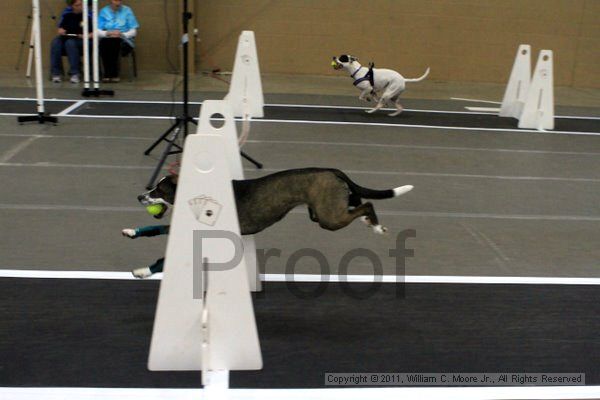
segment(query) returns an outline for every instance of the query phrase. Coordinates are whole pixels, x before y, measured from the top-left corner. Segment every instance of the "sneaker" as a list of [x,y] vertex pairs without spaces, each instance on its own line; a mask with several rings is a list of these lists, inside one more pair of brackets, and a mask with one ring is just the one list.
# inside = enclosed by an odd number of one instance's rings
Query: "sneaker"
[[135,229],[131,229],[127,228],[129,229],[123,229],[122,231],[122,235],[126,237],[133,238],[131,239],[136,238],[136,231]]
[[111,82],[111,78],[104,77],[103,79],[102,77],[102,82],[106,83]]
[[52,82],[55,83],[60,83],[62,81],[61,76],[52,76]]
[[149,277],[152,276],[152,272],[151,272],[149,267],[146,267],[142,268],[136,269],[132,271],[133,276],[140,279],[144,279]]
[[76,84],[80,83],[80,80],[79,75],[76,74],[71,76],[70,81],[71,83]]
[[116,83],[120,82],[120,78],[118,77],[113,77],[115,78],[111,78],[111,82]]

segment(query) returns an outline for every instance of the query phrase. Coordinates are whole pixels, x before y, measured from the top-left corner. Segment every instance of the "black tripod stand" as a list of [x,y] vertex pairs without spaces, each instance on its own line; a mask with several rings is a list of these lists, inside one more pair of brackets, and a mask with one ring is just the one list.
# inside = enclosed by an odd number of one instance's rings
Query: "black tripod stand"
[[[183,115],[177,116],[175,121],[171,127],[166,131],[149,147],[145,150],[144,155],[149,155],[156,146],[162,141],[168,142],[162,153],[158,163],[146,187],[148,189],[152,188],[163,166],[166,158],[170,155],[182,153],[183,149],[176,141],[183,130],[183,138],[187,137],[188,133],[188,121],[196,125],[198,124],[189,114],[189,98],[188,91],[189,83],[188,72],[189,74],[188,62],[189,58],[188,53],[188,44],[189,40],[188,33],[188,25],[189,21],[192,17],[192,13],[188,12],[188,1],[184,0],[184,10],[182,15],[183,33],[182,41],[183,51]],[[242,156],[252,163],[258,168],[262,168],[262,164],[251,158],[243,152],[240,152]],[[177,150],[172,150],[173,146]]]

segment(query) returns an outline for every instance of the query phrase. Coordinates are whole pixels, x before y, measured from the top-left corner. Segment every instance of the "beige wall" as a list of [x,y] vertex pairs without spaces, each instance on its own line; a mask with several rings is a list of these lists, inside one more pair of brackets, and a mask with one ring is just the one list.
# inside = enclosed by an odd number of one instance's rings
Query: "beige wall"
[[[555,83],[559,86],[600,87],[600,0],[302,0],[189,0],[195,4],[195,22],[200,34],[194,55],[201,69],[231,70],[238,34],[245,29],[256,31],[261,72],[330,75],[341,73],[331,70],[330,61],[333,55],[349,53],[359,56],[364,63],[374,61],[377,66],[396,69],[408,77],[419,76],[428,65],[432,68],[430,78],[434,80],[492,82],[506,82],[517,46],[521,43],[531,43],[536,59],[538,50],[546,48],[554,50]],[[167,55],[179,65],[177,43],[180,36],[180,0],[126,0],[134,9],[142,26],[138,39],[139,69],[166,71],[169,67]],[[2,0],[5,4],[0,19],[0,39],[5,56],[0,61],[0,68],[14,68],[30,1]],[[165,8],[171,31],[170,47],[166,50]],[[49,42],[50,22],[46,16],[44,33]],[[53,4],[58,11],[63,3],[59,0],[41,1]]]

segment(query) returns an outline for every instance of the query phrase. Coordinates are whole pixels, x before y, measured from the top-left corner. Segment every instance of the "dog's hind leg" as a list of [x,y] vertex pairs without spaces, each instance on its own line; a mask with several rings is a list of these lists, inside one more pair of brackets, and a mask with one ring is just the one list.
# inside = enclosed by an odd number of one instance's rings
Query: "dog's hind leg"
[[376,215],[372,203],[368,202],[360,205],[353,209],[338,213],[335,215],[331,215],[327,213],[320,215],[317,209],[317,212],[320,226],[325,229],[334,231],[342,228],[350,224],[355,219],[363,216],[367,218],[375,233],[383,234],[388,230],[380,225],[379,225],[377,216]]

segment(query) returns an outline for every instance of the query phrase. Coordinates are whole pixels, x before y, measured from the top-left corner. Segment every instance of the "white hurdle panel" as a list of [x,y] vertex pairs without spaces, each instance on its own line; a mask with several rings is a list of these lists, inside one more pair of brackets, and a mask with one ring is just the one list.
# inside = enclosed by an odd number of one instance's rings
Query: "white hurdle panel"
[[531,76],[531,46],[527,44],[521,44],[518,49],[515,58],[508,83],[505,92],[499,113],[499,116],[506,117],[520,118],[523,108],[527,98],[527,94],[529,89]]
[[553,53],[550,49],[540,51],[533,77],[531,79],[531,46],[527,44],[521,44],[518,49],[500,108],[486,107],[466,107],[466,110],[482,112],[497,112],[500,117],[511,117],[519,120],[518,127],[527,129],[548,130],[554,129],[553,67]]
[[225,98],[231,105],[234,116],[239,117],[249,116],[253,118],[263,118],[264,99],[261,80],[254,31],[242,31],[239,37],[230,87],[229,91]]
[[[185,141],[166,254],[164,274],[160,289],[149,356],[148,368],[155,371],[176,370],[202,370],[204,384],[226,386],[229,370],[256,370],[262,368],[262,359],[250,290],[246,262],[243,256],[234,268],[215,270],[218,264],[234,259],[235,248],[232,241],[221,237],[205,240],[201,250],[198,242],[194,248],[194,235],[219,231],[229,232],[240,238],[240,230],[231,180],[237,172],[231,165],[241,165],[234,119],[229,104],[224,101],[205,101],[202,106],[197,134],[188,135]],[[210,116],[223,115],[224,125],[218,129],[211,124]],[[208,270],[202,271],[203,260],[207,260]]]
[[[247,139],[250,129],[250,122],[252,118],[262,118],[264,114],[264,100],[254,31],[243,31],[239,36],[229,93],[224,98],[231,106],[233,116],[242,118],[242,130],[238,142],[241,146]],[[246,235],[242,237],[244,245],[245,257],[249,275],[250,287],[253,292],[262,290],[262,283],[260,279],[256,259],[256,247],[253,235]],[[243,167],[240,156],[232,156],[231,170],[233,174],[233,179],[244,179]],[[240,154],[238,147],[235,154]],[[200,120],[200,125],[204,124]],[[231,148],[229,152],[233,154]]]
[[525,128],[543,130],[550,130],[554,129],[554,108],[553,85],[553,52],[550,50],[541,50],[537,61],[535,70],[524,107],[519,119],[519,128]]

